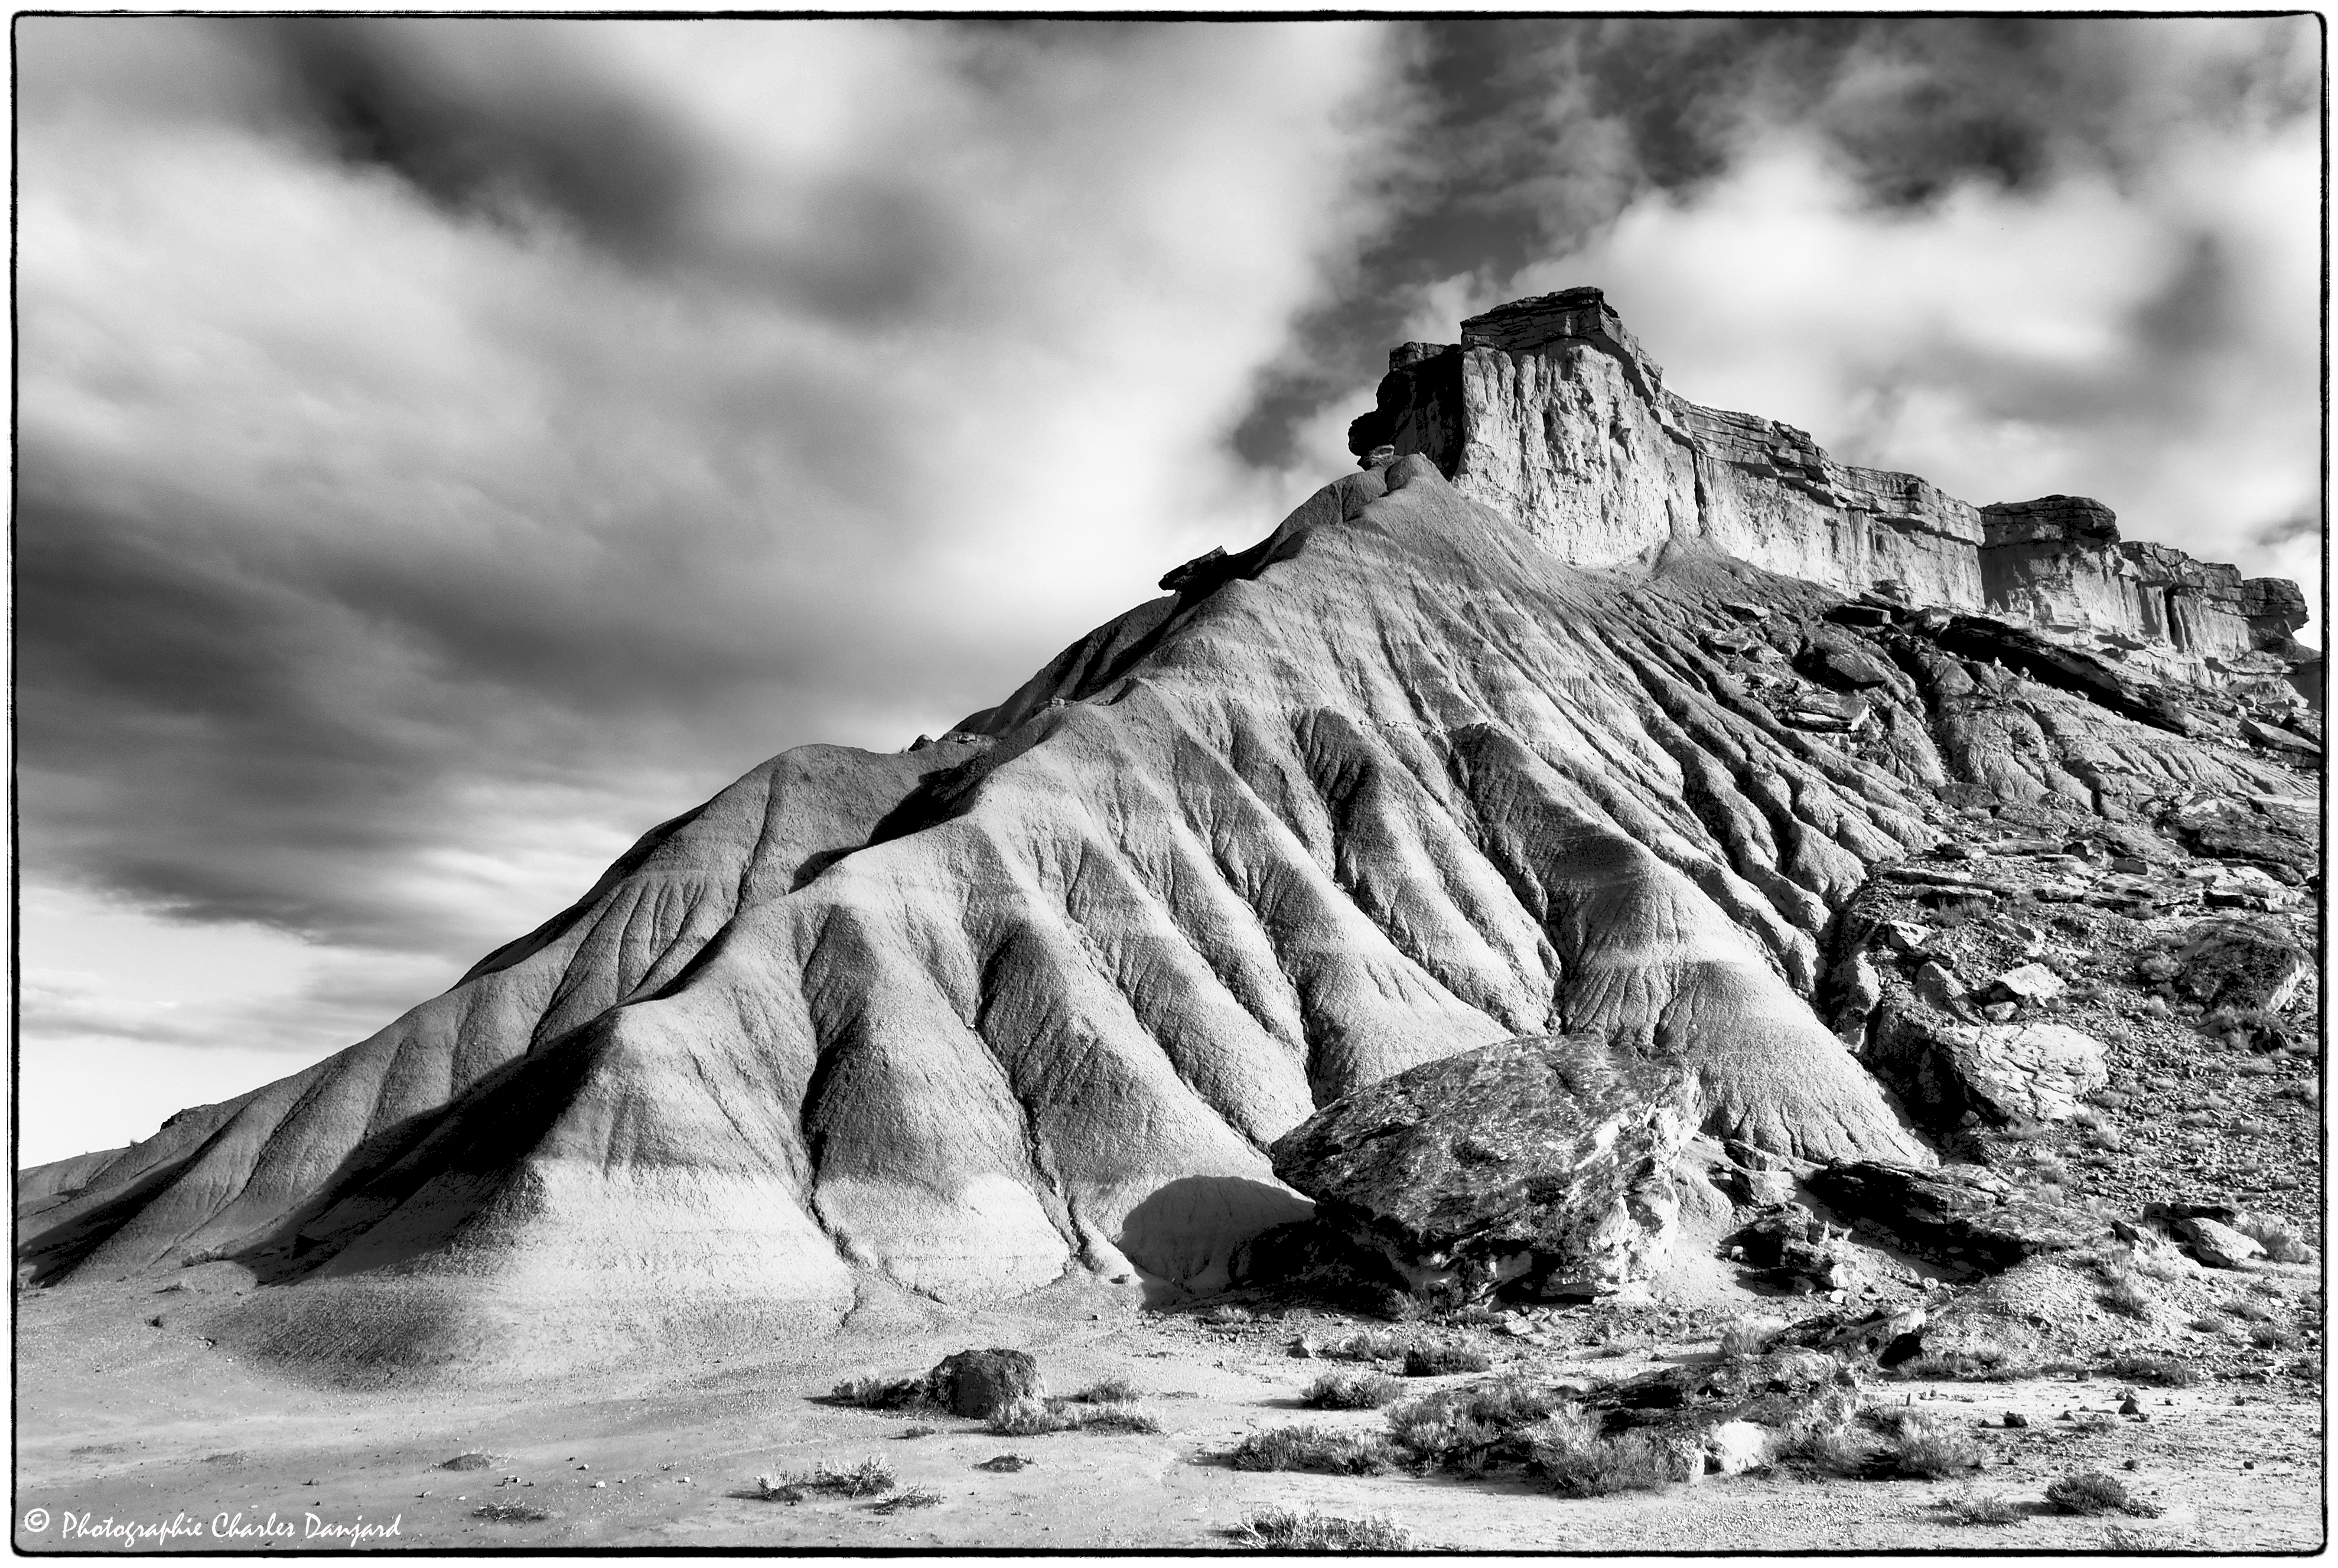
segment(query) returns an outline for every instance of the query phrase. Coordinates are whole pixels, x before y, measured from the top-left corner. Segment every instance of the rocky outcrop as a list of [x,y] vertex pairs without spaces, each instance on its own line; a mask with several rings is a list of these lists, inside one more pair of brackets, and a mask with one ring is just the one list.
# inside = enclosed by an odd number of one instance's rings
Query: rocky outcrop
[[2056,495],[2028,502],[1994,504],[1981,508],[1985,535],[1979,559],[1988,608],[2027,622],[2047,633],[2094,633],[2116,650],[2140,650],[2157,645],[2176,653],[2225,662],[2254,651],[2296,652],[2291,635],[2304,622],[2305,601],[2295,584],[2274,579],[2245,580],[2234,566],[2196,561],[2179,550],[2149,542],[2122,542],[2112,509],[2093,499]]
[[1393,353],[1373,411],[1351,426],[1350,448],[1361,456],[1381,445],[1429,456],[1462,493],[1519,520],[1545,547],[1574,564],[1608,567],[1674,541],[1695,541],[1777,573],[1856,590],[1890,579],[1925,602],[1978,607],[1981,601],[1976,549],[1982,538],[1979,512],[1912,475],[1855,468],[1830,460],[1803,432],[1767,419],[1702,407],[1676,396],[1596,289],[1582,288],[1515,302],[1464,321],[1459,345],[1407,344]]
[[2121,541],[2113,510],[2093,498],[2059,495],[1975,507],[1912,475],[1855,467],[1832,460],[1803,431],[1757,416],[1705,408],[1678,396],[1595,287],[1515,301],[1464,321],[1459,344],[1407,343],[1392,353],[1373,408],[1351,425],[1351,451],[1425,455],[1466,495],[1518,519],[1551,552],[1572,564],[1606,568],[1692,539],[1773,571],[1854,592],[1881,586],[1911,603],[1991,612],[2109,655],[2140,654],[2143,677],[2172,672],[2195,682],[2312,681],[2318,693],[2319,656],[2292,641],[2307,608],[2294,583],[2254,578],[2159,544]]
[[1417,1289],[1450,1284],[1471,1297],[1516,1282],[1530,1297],[1594,1296],[1653,1272],[1668,1256],[1679,1205],[1671,1170],[1691,1130],[1684,1077],[1676,1065],[1639,1061],[1582,1038],[1527,1039],[1462,1052],[1381,1082],[1326,1107],[1272,1146],[1276,1176],[1316,1201],[1318,1221],[1342,1233],[1359,1249],[1377,1254]]
[[1989,1273],[2000,1272],[2035,1257],[2075,1249],[2108,1237],[2108,1224],[2080,1207],[2040,1199],[1982,1167],[1956,1164],[1925,1169],[1873,1161],[1832,1163],[1811,1177],[1807,1185],[1840,1219],[1862,1231],[1944,1269]]

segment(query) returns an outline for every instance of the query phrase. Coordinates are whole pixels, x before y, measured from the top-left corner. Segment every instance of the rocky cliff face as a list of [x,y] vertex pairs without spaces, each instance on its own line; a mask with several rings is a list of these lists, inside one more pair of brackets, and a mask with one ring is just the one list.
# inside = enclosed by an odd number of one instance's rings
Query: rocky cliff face
[[[2076,825],[2184,820],[2252,856],[2254,801],[2303,798],[2297,758],[2316,742],[2226,697],[2188,701],[2036,632],[1981,615],[1840,592],[1860,572],[1967,609],[1981,602],[1979,515],[1912,479],[1840,468],[1779,427],[1672,400],[1594,295],[1492,313],[1459,350],[1404,351],[1368,436],[1417,446],[1329,485],[1249,550],[1205,556],[942,740],[888,756],[825,746],[789,751],[644,838],[579,902],[369,1039],[274,1085],[182,1113],[139,1145],[27,1173],[19,1183],[20,1267],[35,1283],[111,1279],[207,1258],[234,1259],[265,1286],[219,1332],[256,1353],[331,1367],[565,1367],[664,1341],[723,1344],[833,1324],[874,1289],[979,1304],[1083,1269],[1178,1290],[1216,1289],[1249,1240],[1311,1212],[1268,1149],[1319,1111],[1407,1070],[1515,1037],[1566,1035],[1678,1088],[1680,1126],[1764,1159],[1930,1165],[1935,1152],[1814,1006],[1839,915],[1890,869],[1960,832],[1959,809]],[[2243,802],[2230,820],[2199,816],[2209,797]]]
[[[2168,546],[2120,541],[2111,509],[2092,499],[2059,495],[1975,507],[1912,475],[1853,467],[1832,460],[1803,431],[1753,416],[1704,408],[1676,395],[1596,289],[1582,288],[1505,305],[1463,322],[1459,345],[1408,344],[1394,351],[1374,409],[1351,426],[1351,448],[1370,462],[1375,451],[1428,456],[1464,495],[1513,516],[1558,557],[1579,566],[1611,567],[1675,542],[1695,540],[1771,571],[1855,592],[1881,586],[1916,603],[1988,611],[2195,682],[2278,679],[2313,657],[2288,642],[2304,617],[2296,586],[2194,559]],[[2304,675],[2318,689],[2318,663]]]

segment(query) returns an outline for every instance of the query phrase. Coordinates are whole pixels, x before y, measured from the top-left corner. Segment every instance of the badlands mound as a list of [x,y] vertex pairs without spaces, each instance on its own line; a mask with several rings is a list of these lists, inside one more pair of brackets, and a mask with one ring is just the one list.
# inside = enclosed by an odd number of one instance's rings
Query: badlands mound
[[20,1176],[20,1273],[53,1285],[230,1259],[257,1277],[235,1337],[264,1353],[330,1367],[580,1357],[832,1326],[874,1290],[980,1305],[1085,1269],[1175,1292],[1220,1289],[1246,1242],[1311,1211],[1276,1176],[1268,1148],[1321,1108],[1411,1067],[1515,1037],[1566,1035],[1659,1068],[1699,1133],[1792,1161],[1932,1165],[1939,1147],[1812,1006],[1837,984],[1839,917],[1883,869],[1932,848],[1976,800],[2090,823],[2150,823],[2200,791],[2294,796],[2298,785],[2241,726],[2290,738],[2319,670],[2287,636],[2303,620],[2296,590],[2118,540],[2107,509],[2068,497],[1979,510],[1910,477],[1837,466],[1793,430],[1679,399],[1596,295],[1580,289],[1475,318],[1459,346],[1406,345],[1353,439],[1364,466],[1321,489],[1255,546],[1171,572],[1163,594],[1095,630],[997,706],[898,755],[815,745],[785,753],[641,839],[581,900],[366,1042],[250,1094],[181,1112],[144,1142]]

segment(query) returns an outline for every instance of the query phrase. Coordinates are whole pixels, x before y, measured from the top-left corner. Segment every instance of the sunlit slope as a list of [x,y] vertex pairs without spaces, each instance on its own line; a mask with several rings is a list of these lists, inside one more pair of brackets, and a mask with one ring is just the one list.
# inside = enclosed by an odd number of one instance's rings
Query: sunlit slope
[[[540,1316],[608,1340],[783,1303],[832,1317],[872,1278],[952,1302],[995,1299],[1080,1267],[1209,1286],[1247,1237],[1306,1208],[1272,1179],[1263,1146],[1323,1102],[1410,1064],[1514,1034],[1593,1031],[1692,1068],[1707,1131],[1805,1156],[1929,1159],[1865,1072],[1810,1012],[1819,933],[1871,867],[1937,839],[1938,785],[1984,773],[2006,794],[2056,791],[2116,810],[2116,796],[2234,772],[2202,749],[2071,699],[2024,731],[1918,660],[1880,691],[1881,761],[1784,726],[1700,646],[1730,598],[1808,611],[1820,591],[1687,549],[1613,573],[1561,566],[1510,522],[1458,496],[1423,459],[1327,486],[1228,579],[1145,605],[1086,638],[962,738],[889,758],[820,747],[786,754],[643,843],[581,905],[369,1042],[243,1100],[194,1112],[32,1213],[27,1253],[48,1276],[119,1274],[198,1253],[239,1255],[270,1282],[427,1294],[392,1348],[417,1357],[467,1310]],[[287,1331],[305,1346],[343,1331],[316,1320]]]

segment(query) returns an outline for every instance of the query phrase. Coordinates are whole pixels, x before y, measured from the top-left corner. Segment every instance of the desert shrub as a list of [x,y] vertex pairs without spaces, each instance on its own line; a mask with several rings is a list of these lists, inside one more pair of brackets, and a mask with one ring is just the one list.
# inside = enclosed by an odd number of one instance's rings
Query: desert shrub
[[1094,1405],[1131,1403],[1140,1396],[1139,1391],[1126,1378],[1114,1377],[1093,1385],[1075,1394],[1061,1396],[1061,1401]]
[[1234,1326],[1250,1323],[1256,1320],[1256,1314],[1247,1308],[1231,1304],[1221,1304],[1200,1314],[1199,1322],[1213,1327]]
[[1066,1429],[1069,1424],[1043,1400],[1027,1396],[1008,1401],[996,1411],[987,1423],[987,1430],[995,1435],[1018,1436],[1046,1435]]
[[1974,1435],[1935,1413],[1908,1410],[1891,1416],[1884,1456],[1891,1473],[1905,1477],[1934,1479],[1979,1468],[1987,1453]]
[[2251,1342],[2259,1348],[2279,1350],[2294,1349],[2303,1343],[2303,1337],[2294,1329],[2272,1322],[2256,1324],[2250,1332]]
[[896,1436],[899,1440],[912,1440],[938,1435],[938,1429],[929,1425],[916,1424],[907,1426]]
[[1986,1342],[1939,1350],[1899,1365],[1893,1374],[1902,1378],[1929,1381],[2014,1381],[2036,1375],[2040,1368],[2005,1347]]
[[1813,1425],[1791,1430],[1774,1451],[1774,1462],[1778,1466],[1813,1476],[1856,1476],[1867,1475],[1880,1460],[1881,1445],[1868,1434],[1850,1425]]
[[938,1505],[943,1500],[939,1493],[920,1485],[906,1488],[875,1505],[871,1512],[883,1514]]
[[2149,1320],[2154,1298],[2132,1267],[2123,1267],[2107,1274],[2107,1283],[2098,1298],[2102,1305],[2124,1315],[2144,1320]]
[[1410,1347],[1404,1355],[1403,1372],[1406,1377],[1429,1377],[1488,1371],[1492,1360],[1485,1353],[1465,1346],[1443,1344]]
[[1328,1341],[1316,1353],[1327,1358],[1364,1361],[1388,1360],[1402,1357],[1409,1348],[1408,1341],[1400,1336],[1386,1331],[1364,1330]]
[[1382,1440],[1376,1436],[1308,1426],[1290,1426],[1246,1433],[1241,1444],[1228,1455],[1232,1467],[1248,1471],[1298,1471],[1341,1475],[1371,1475],[1388,1468],[1388,1458]]
[[1381,1373],[1367,1371],[1355,1373],[1335,1372],[1318,1377],[1302,1395],[1302,1402],[1311,1407],[1321,1409],[1359,1409],[1381,1407],[1390,1402],[1402,1387],[1399,1381]]
[[2274,1318],[2273,1312],[2261,1303],[2243,1298],[2219,1304],[2219,1309],[2232,1317],[2254,1324],[2269,1323]]
[[1247,1516],[1234,1533],[1236,1544],[1248,1549],[1299,1553],[1318,1552],[1396,1553],[1415,1550],[1413,1532],[1386,1515],[1375,1514],[1355,1519],[1308,1510],[1272,1508]]
[[2045,1493],[2047,1502],[2061,1513],[2081,1515],[2098,1515],[2114,1513],[2125,1513],[2147,1517],[2157,1515],[2158,1508],[2130,1497],[2124,1485],[2115,1478],[2101,1472],[2077,1472],[2050,1482]]
[[509,1524],[543,1522],[552,1517],[548,1512],[520,1503],[506,1502],[487,1504],[473,1511],[473,1517],[492,1523]]
[[1580,1498],[1661,1489],[1677,1478],[1676,1463],[1659,1442],[1645,1432],[1630,1431],[1612,1436],[1602,1434],[1596,1420],[1572,1406],[1536,1424],[1528,1432],[1528,1471],[1550,1484],[1562,1496]]
[[2018,1523],[2022,1515],[2017,1505],[2002,1495],[1984,1494],[1969,1490],[1965,1494],[1940,1504],[1951,1523],[1962,1525],[2006,1525]]
[[1724,1328],[1719,1338],[1719,1350],[1724,1357],[1734,1360],[1751,1358],[1764,1354],[1789,1325],[1782,1318],[1754,1315],[1737,1318]]
[[2112,1357],[2101,1363],[2101,1370],[2108,1377],[2172,1387],[2190,1387],[2204,1381],[2204,1376],[2195,1366],[2171,1357],[2138,1352],[2127,1352]]
[[1492,1465],[1525,1461],[1530,1446],[1525,1431],[1573,1404],[1573,1391],[1554,1387],[1537,1387],[1516,1377],[1505,1377],[1426,1396],[1393,1408],[1388,1417],[1389,1440],[1418,1464],[1475,1474]]
[[896,1409],[923,1402],[926,1393],[926,1380],[917,1377],[890,1379],[869,1377],[845,1380],[836,1385],[831,1396],[835,1402],[864,1408],[879,1409]]
[[895,1488],[896,1475],[889,1462],[872,1456],[848,1469],[834,1469],[822,1461],[809,1471],[798,1472],[777,1480],[766,1475],[756,1477],[760,1495],[765,1499],[794,1504],[813,1495],[874,1496]]

